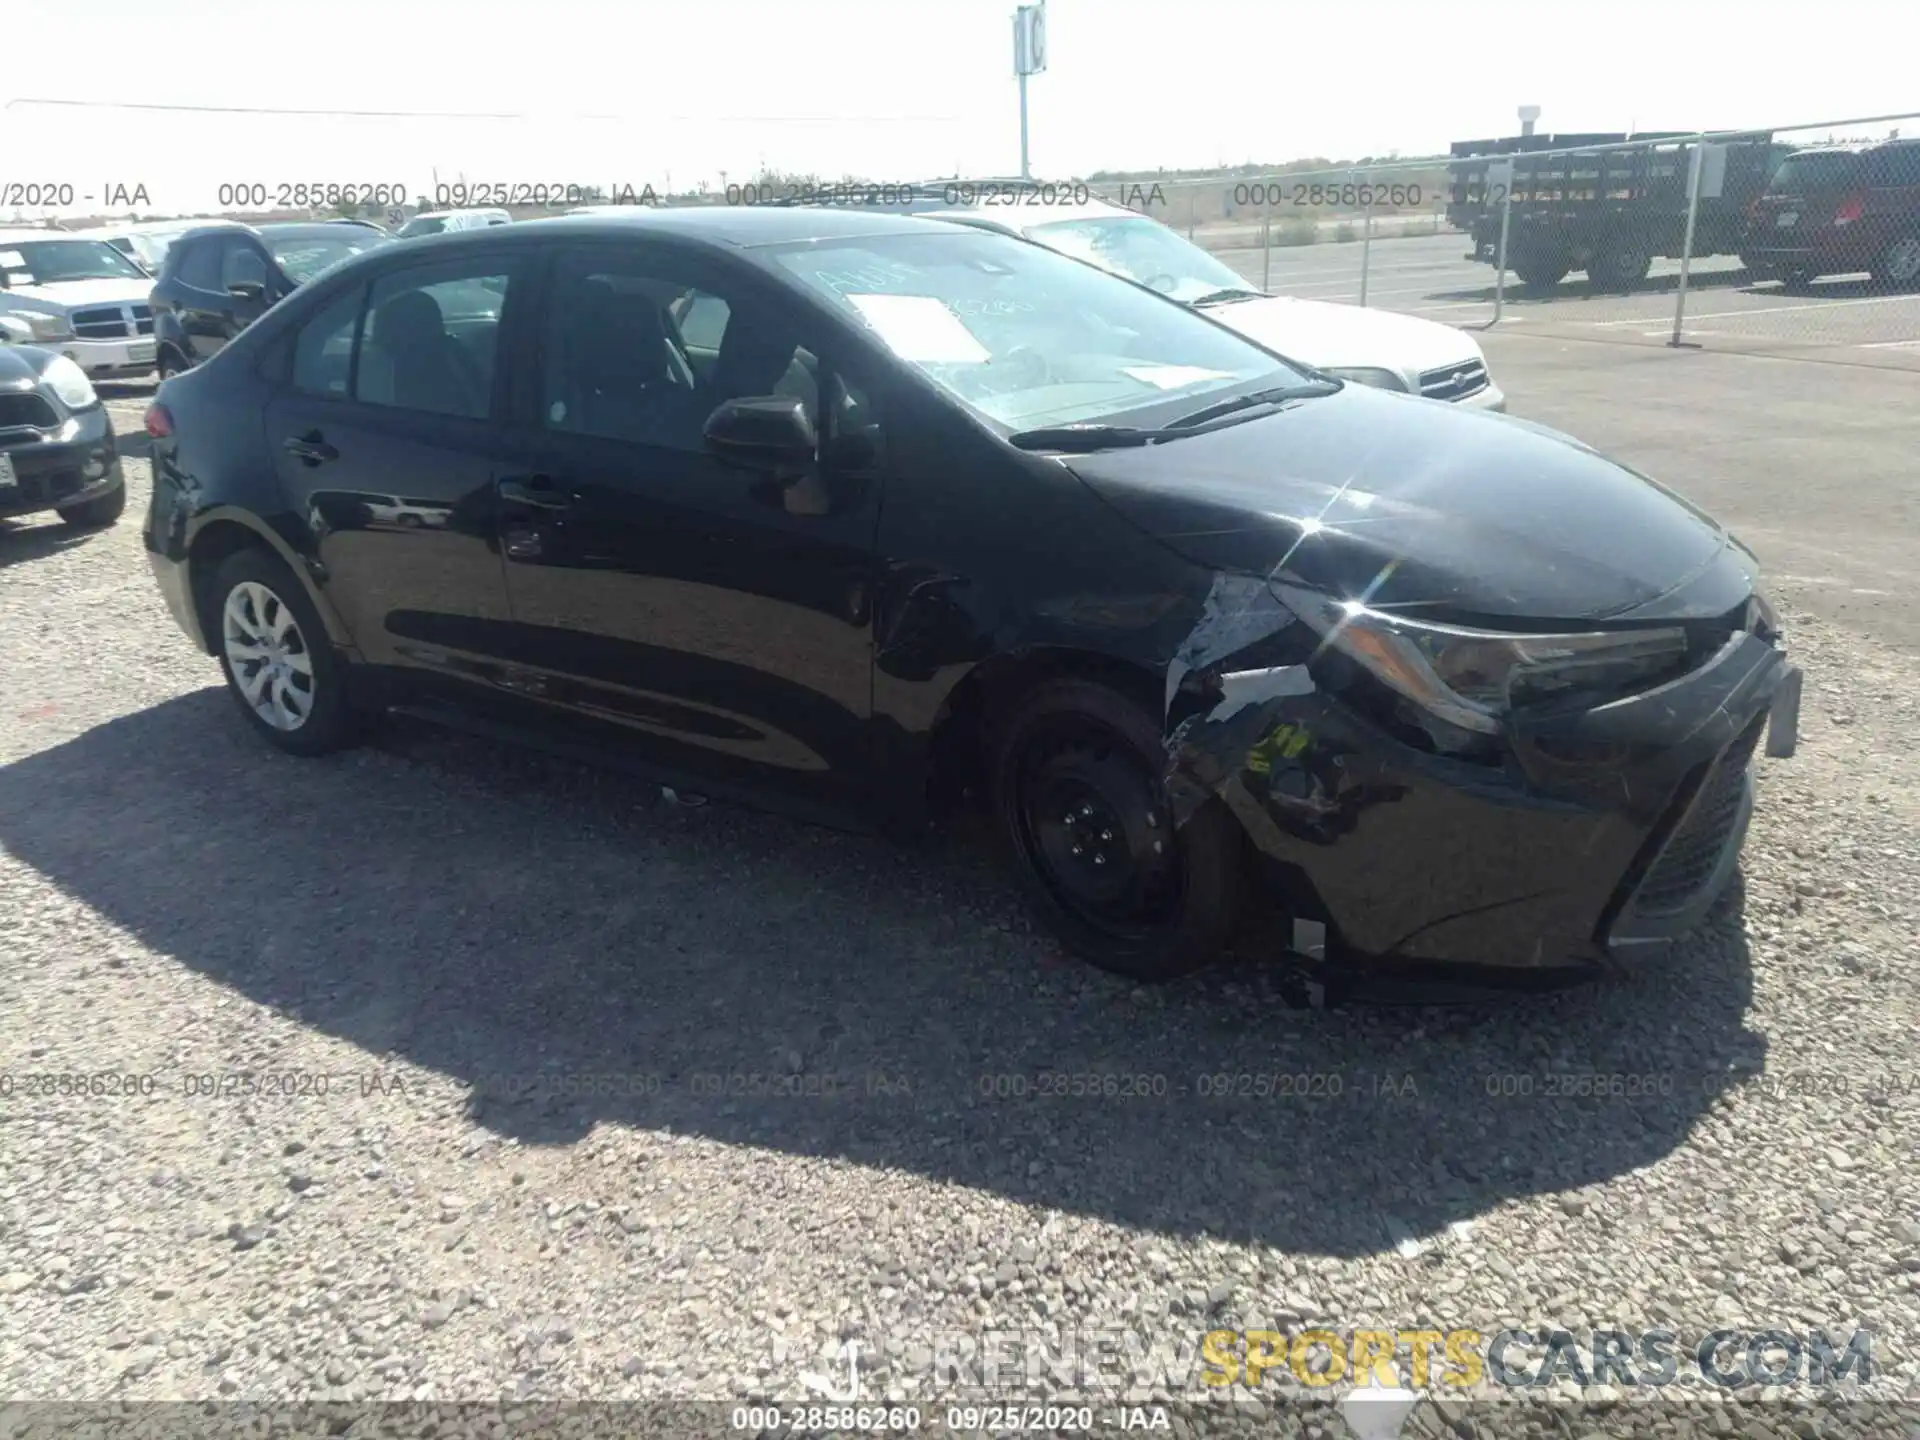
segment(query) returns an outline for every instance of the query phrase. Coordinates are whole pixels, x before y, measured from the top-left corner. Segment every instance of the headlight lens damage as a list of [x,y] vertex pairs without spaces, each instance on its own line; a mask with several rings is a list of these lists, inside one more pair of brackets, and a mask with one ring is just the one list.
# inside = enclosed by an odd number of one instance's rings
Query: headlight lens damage
[[1516,706],[1584,695],[1613,699],[1655,685],[1679,670],[1689,652],[1688,636],[1682,628],[1666,628],[1550,634],[1516,634],[1423,623],[1276,583],[1281,600],[1321,635],[1326,646],[1350,658],[1391,689],[1430,714],[1453,725],[1482,734],[1499,733],[1504,716]]

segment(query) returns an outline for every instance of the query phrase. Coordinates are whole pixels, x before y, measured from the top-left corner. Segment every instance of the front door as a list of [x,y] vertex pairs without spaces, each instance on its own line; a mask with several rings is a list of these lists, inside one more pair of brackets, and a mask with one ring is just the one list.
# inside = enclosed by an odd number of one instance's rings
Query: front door
[[[543,669],[546,699],[572,722],[622,742],[671,771],[835,811],[860,805],[865,795],[872,656],[871,598],[883,451],[870,390],[808,342],[807,325],[765,282],[718,278],[688,259],[627,244],[579,247],[555,255],[541,321],[540,369],[529,404],[536,408],[537,460],[500,484],[503,551],[523,662]],[[811,474],[778,478],[725,463],[704,446],[703,424],[722,399],[773,394],[803,399],[823,440]],[[677,322],[697,305],[705,345],[690,357]]]
[[314,312],[296,334],[283,386],[266,409],[265,424],[284,492],[312,535],[325,589],[366,660],[458,702],[483,700],[504,681],[498,655],[512,626],[499,553],[493,485],[502,444],[496,363],[506,308],[517,294],[518,257],[464,251],[458,258],[388,270],[368,285],[353,285]]

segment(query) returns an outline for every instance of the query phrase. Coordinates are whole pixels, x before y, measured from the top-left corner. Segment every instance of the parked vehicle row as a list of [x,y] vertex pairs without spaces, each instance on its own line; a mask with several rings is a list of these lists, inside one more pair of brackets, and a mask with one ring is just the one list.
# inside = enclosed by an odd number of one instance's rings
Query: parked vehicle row
[[1656,256],[1737,254],[1754,279],[1800,287],[1821,276],[1864,272],[1884,288],[1903,288],[1920,282],[1920,139],[1897,139],[1873,145],[1791,147],[1767,135],[1746,136],[1718,147],[1717,175],[1699,199],[1689,242],[1687,221],[1694,152],[1686,133],[1641,134],[1648,148],[1607,149],[1631,138],[1623,134],[1541,135],[1458,142],[1452,146],[1450,223],[1474,239],[1467,258],[1495,265],[1505,220],[1506,264],[1529,290],[1550,291],[1571,272],[1584,270],[1595,287],[1627,290],[1645,279]]
[[1579,975],[1659,947],[1703,916],[1733,872],[1752,803],[1751,756],[1793,750],[1799,685],[1744,546],[1686,502],[1574,440],[1494,412],[1340,379],[1235,332],[1224,315],[988,227],[834,209],[690,208],[559,219],[373,246],[318,273],[193,368],[165,380],[146,416],[155,474],[144,540],[164,602],[190,641],[217,658],[244,723],[280,750],[309,756],[354,743],[368,715],[392,708],[834,823],[908,830],[980,798],[1037,913],[1076,953],[1129,976],[1160,979],[1201,965],[1263,917],[1336,973]]

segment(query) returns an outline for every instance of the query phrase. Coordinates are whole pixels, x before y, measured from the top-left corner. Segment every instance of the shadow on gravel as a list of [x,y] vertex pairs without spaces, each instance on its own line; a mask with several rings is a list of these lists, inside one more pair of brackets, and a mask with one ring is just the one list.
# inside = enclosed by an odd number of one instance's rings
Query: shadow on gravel
[[1664,1158],[1734,1077],[1760,1068],[1765,1042],[1743,1027],[1752,979],[1736,894],[1691,945],[1639,979],[1476,1008],[1287,1010],[1268,970],[1246,965],[1145,992],[1063,960],[1025,926],[1009,889],[971,843],[948,839],[912,850],[724,808],[678,809],[640,783],[463,738],[396,727],[377,748],[306,763],[270,753],[240,727],[223,692],[207,689],[115,721],[0,770],[0,844],[158,953],[300,1023],[360,1046],[373,1075],[408,1061],[473,1087],[477,1122],[531,1144],[564,1145],[609,1122],[888,1168],[1147,1229],[1216,1235],[1341,1256],[1377,1252],[1524,1195],[1600,1183]]
[[41,559],[103,537],[109,531],[77,529],[55,521],[52,510],[44,518],[38,515],[12,520],[0,520],[0,568]]

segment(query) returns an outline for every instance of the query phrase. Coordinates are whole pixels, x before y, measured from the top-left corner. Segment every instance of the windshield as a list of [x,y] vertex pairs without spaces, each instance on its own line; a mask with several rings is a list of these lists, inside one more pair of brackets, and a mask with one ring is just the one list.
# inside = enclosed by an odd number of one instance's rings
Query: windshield
[[1189,303],[1224,289],[1253,292],[1248,281],[1207,252],[1156,221],[1140,216],[1055,221],[1037,226],[1025,232],[1033,240]]
[[108,243],[95,240],[67,239],[50,241],[0,241],[0,262],[10,286],[59,283],[101,279],[150,279],[140,267]]
[[1013,430],[1083,423],[1178,401],[1183,410],[1258,380],[1264,385],[1298,385],[1308,377],[1228,330],[1085,264],[1008,236],[956,228],[945,234],[886,235],[782,249],[776,261],[806,287],[839,305],[893,351],[989,420]]
[[304,284],[331,266],[382,243],[387,237],[371,230],[361,231],[353,227],[343,226],[325,235],[294,239],[266,237],[275,262],[294,282]]
[[1789,156],[1777,168],[1768,186],[1769,191],[1777,193],[1801,193],[1811,190],[1840,187],[1848,183],[1858,170],[1860,156],[1847,152],[1816,152]]
[[409,238],[421,235],[440,233],[447,227],[447,217],[417,217],[407,222],[398,233],[403,238]]

